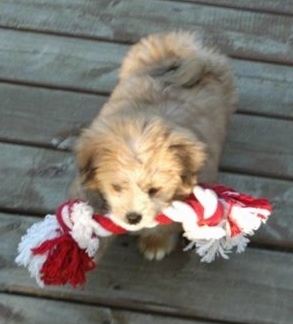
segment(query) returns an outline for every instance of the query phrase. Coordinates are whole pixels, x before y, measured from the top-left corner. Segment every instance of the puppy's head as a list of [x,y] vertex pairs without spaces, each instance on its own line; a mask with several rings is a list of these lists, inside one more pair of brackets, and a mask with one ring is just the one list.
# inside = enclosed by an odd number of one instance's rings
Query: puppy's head
[[96,121],[89,129],[85,130],[77,144],[76,151],[77,161],[82,185],[103,196],[107,203],[114,222],[130,230],[139,230],[150,225],[158,213],[168,206],[173,199],[182,199],[189,195],[197,181],[197,174],[202,166],[205,159],[204,146],[190,133],[182,129],[175,128],[166,124],[158,118],[150,117],[132,118],[128,117],[103,121]]

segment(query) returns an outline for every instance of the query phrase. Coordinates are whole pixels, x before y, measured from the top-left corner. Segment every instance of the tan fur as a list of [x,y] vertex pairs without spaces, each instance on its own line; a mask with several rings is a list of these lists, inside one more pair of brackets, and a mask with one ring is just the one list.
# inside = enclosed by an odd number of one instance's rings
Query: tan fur
[[[156,215],[174,199],[184,199],[199,180],[210,183],[216,181],[219,159],[229,117],[235,109],[236,97],[232,73],[225,57],[212,50],[205,48],[196,40],[194,35],[187,32],[175,32],[167,34],[150,35],[131,48],[122,65],[120,73],[120,79],[110,98],[90,127],[84,131],[77,144],[76,153],[79,176],[76,180],[71,195],[89,199],[97,210],[109,210],[116,222],[140,234],[140,248],[148,259],[161,259],[175,248],[178,226],[161,226],[154,229],[145,229],[154,219]],[[128,222],[127,214],[134,212],[141,215],[141,220],[134,224]]]

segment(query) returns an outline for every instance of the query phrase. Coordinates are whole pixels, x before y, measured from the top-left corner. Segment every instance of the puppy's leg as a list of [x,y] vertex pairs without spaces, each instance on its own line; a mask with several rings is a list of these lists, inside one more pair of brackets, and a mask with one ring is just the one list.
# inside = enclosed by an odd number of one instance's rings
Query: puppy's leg
[[155,228],[143,230],[139,238],[139,247],[140,251],[144,254],[145,258],[149,260],[159,260],[163,259],[166,255],[170,254],[175,248],[177,244],[179,238],[179,234],[182,229],[179,224],[173,224],[169,225],[159,226]]

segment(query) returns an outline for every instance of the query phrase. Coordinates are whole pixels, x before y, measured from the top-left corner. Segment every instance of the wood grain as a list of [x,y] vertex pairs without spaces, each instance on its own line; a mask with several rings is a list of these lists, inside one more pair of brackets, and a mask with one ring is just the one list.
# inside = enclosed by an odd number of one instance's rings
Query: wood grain
[[[4,292],[29,294],[72,301],[108,306],[115,306],[143,312],[158,312],[167,315],[187,316],[193,318],[202,318],[240,323],[286,324],[290,323],[292,312],[291,302],[293,295],[292,271],[293,263],[293,255],[288,253],[276,252],[254,249],[248,249],[244,254],[238,255],[234,254],[229,261],[218,261],[211,264],[201,264],[193,253],[183,253],[179,250],[172,255],[160,262],[153,262],[145,261],[137,252],[135,246],[135,238],[130,236],[120,237],[109,249],[97,269],[89,274],[87,286],[83,289],[72,290],[66,287],[55,287],[48,289],[42,289],[38,288],[25,269],[17,268],[13,262],[17,245],[28,224],[36,221],[35,219],[13,216],[1,215],[0,227],[5,228],[0,237],[1,246],[5,247],[1,253],[0,290]],[[12,222],[19,226],[8,226]]]
[[223,50],[232,55],[244,58],[255,58],[269,61],[293,63],[292,39],[291,34],[293,23],[291,17],[256,12],[242,11],[233,9],[170,1],[150,0],[146,2],[142,0],[136,1],[127,0],[119,1],[102,0],[93,2],[78,0],[72,0],[69,5],[67,0],[58,1],[53,6],[49,0],[31,0],[27,1],[15,0],[7,2],[3,0],[0,3],[0,20],[2,26],[13,28],[35,30],[86,37],[92,37],[105,39],[113,41],[132,42],[149,33],[165,31],[176,28],[198,30],[203,34],[204,38],[217,45]]
[[[4,144],[0,144],[0,183],[2,184],[0,188],[0,207],[11,212],[30,213],[41,215],[54,211],[59,204],[66,199],[68,188],[74,176],[74,160],[71,153],[23,146]],[[249,194],[262,197],[267,197],[272,203],[274,207],[274,213],[267,225],[262,228],[253,239],[257,243],[273,245],[289,248],[293,248],[293,218],[291,217],[293,205],[293,187],[291,181],[274,180],[270,179],[251,176],[247,176],[222,172],[219,178],[220,183],[231,186],[240,191]]]
[[[110,93],[117,82],[117,72],[123,57],[128,50],[129,46],[61,37],[57,37],[6,30],[0,33],[0,79],[15,82],[42,85],[59,89],[69,89],[97,93]],[[293,69],[280,65],[238,60],[232,60],[232,65],[235,71],[240,98],[239,110],[247,112],[275,116],[284,118],[288,117],[293,118],[293,91]],[[6,104],[8,100],[16,101],[26,96],[24,89],[16,98],[5,99]],[[11,92],[5,84],[0,84],[0,93]],[[38,99],[34,98],[32,104],[36,104]],[[5,111],[5,105],[1,105],[0,109]],[[60,94],[56,92],[56,96],[60,97]]]
[[43,213],[50,210],[54,211],[56,206],[64,200],[70,183],[74,174],[74,163],[72,155],[64,152],[14,145],[0,143],[0,167],[1,171],[0,176],[0,207],[10,210],[28,210],[34,213]]
[[293,13],[293,4],[291,0],[283,0],[279,1],[273,0],[257,0],[259,1],[251,0],[188,0],[185,2],[189,2],[199,4],[208,4],[218,6],[228,7],[240,9],[256,11],[265,12],[270,12],[275,14],[292,15]]
[[[0,158],[0,324],[74,323],[129,324],[143,323],[173,324],[234,323],[288,324],[292,322],[293,270],[293,148],[291,144],[293,112],[293,40],[293,2],[289,0],[276,1],[272,0],[181,0],[122,0],[70,0],[25,0],[0,0]],[[14,262],[18,243],[28,227],[56,208],[66,197],[67,191],[75,172],[74,159],[71,150],[75,137],[83,126],[90,122],[116,84],[118,68],[131,43],[148,33],[169,30],[176,28],[198,30],[207,43],[216,45],[223,51],[233,57],[231,61],[236,75],[240,98],[239,113],[233,118],[221,163],[219,182],[251,195],[267,197],[273,203],[274,212],[267,223],[252,238],[252,243],[244,254],[231,256],[230,261],[220,260],[210,264],[201,264],[193,253],[182,253],[181,248],[161,262],[146,262],[136,250],[135,237],[128,235],[118,238],[108,251],[96,270],[89,274],[89,281],[85,289],[73,290],[67,287],[39,288],[25,269],[17,268]]]
[[[0,138],[6,141],[45,146],[60,149],[72,149],[76,136],[84,126],[89,124],[98,112],[106,97],[43,89],[16,86],[1,84],[0,93],[5,98],[0,109],[1,114],[0,127]],[[222,167],[251,174],[261,174],[275,177],[292,179],[293,171],[293,147],[287,139],[293,137],[293,129],[291,121],[273,119],[248,115],[236,114],[233,118],[230,126],[221,164]],[[17,127],[12,126],[17,120]]]
[[[0,97],[3,99],[0,108],[1,119],[0,120],[0,140],[27,144],[47,146],[64,150],[72,148],[74,139],[81,129],[87,125],[97,114],[107,97],[103,96],[63,91],[30,87],[26,86],[17,86],[9,84],[0,83]],[[12,126],[17,123],[17,127]]]
[[0,33],[0,77],[7,80],[41,85],[52,86],[59,89],[63,87],[68,88],[94,92],[109,92],[117,82],[117,70],[119,66],[121,58],[125,55],[128,47],[109,43],[102,43],[80,39],[50,36],[31,33],[25,33],[6,30]]
[[240,111],[276,117],[287,118],[293,118],[293,69],[289,67],[280,65],[259,63],[259,62],[236,60],[231,61],[236,77],[236,83],[238,88],[239,100],[238,110]]
[[9,295],[0,293],[0,320],[1,324],[51,324],[54,322],[58,324],[68,321],[72,324],[78,324],[82,323],[87,324],[154,324],[152,323],[161,324],[208,324],[212,322],[192,320],[186,320],[177,318],[165,317],[152,314],[143,314],[136,312],[132,312],[94,306],[65,302],[20,296]]
[[292,121],[276,120],[262,117],[242,115],[235,115],[228,130],[227,140],[224,146],[222,157],[221,166],[230,169],[247,173],[291,179],[293,179],[293,145],[287,138],[293,138],[293,125]]

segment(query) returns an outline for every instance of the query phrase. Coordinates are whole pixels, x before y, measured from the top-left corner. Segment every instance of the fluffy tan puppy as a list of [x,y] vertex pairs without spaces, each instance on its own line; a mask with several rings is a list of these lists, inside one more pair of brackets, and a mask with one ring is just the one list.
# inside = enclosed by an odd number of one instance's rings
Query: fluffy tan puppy
[[149,35],[131,48],[121,67],[119,83],[95,120],[82,134],[77,143],[76,156],[79,173],[71,192],[71,196],[87,199],[93,205],[97,212],[110,212],[115,222],[139,234],[139,246],[146,258],[159,260],[174,249],[179,234],[178,225],[162,226],[148,228],[157,214],[175,199],[183,199],[191,193],[193,187],[198,181],[212,183],[216,180],[221,149],[229,119],[235,108],[236,98],[233,75],[225,57],[210,49],[204,47],[196,39],[195,35],[188,32],[173,32],[165,34]]

